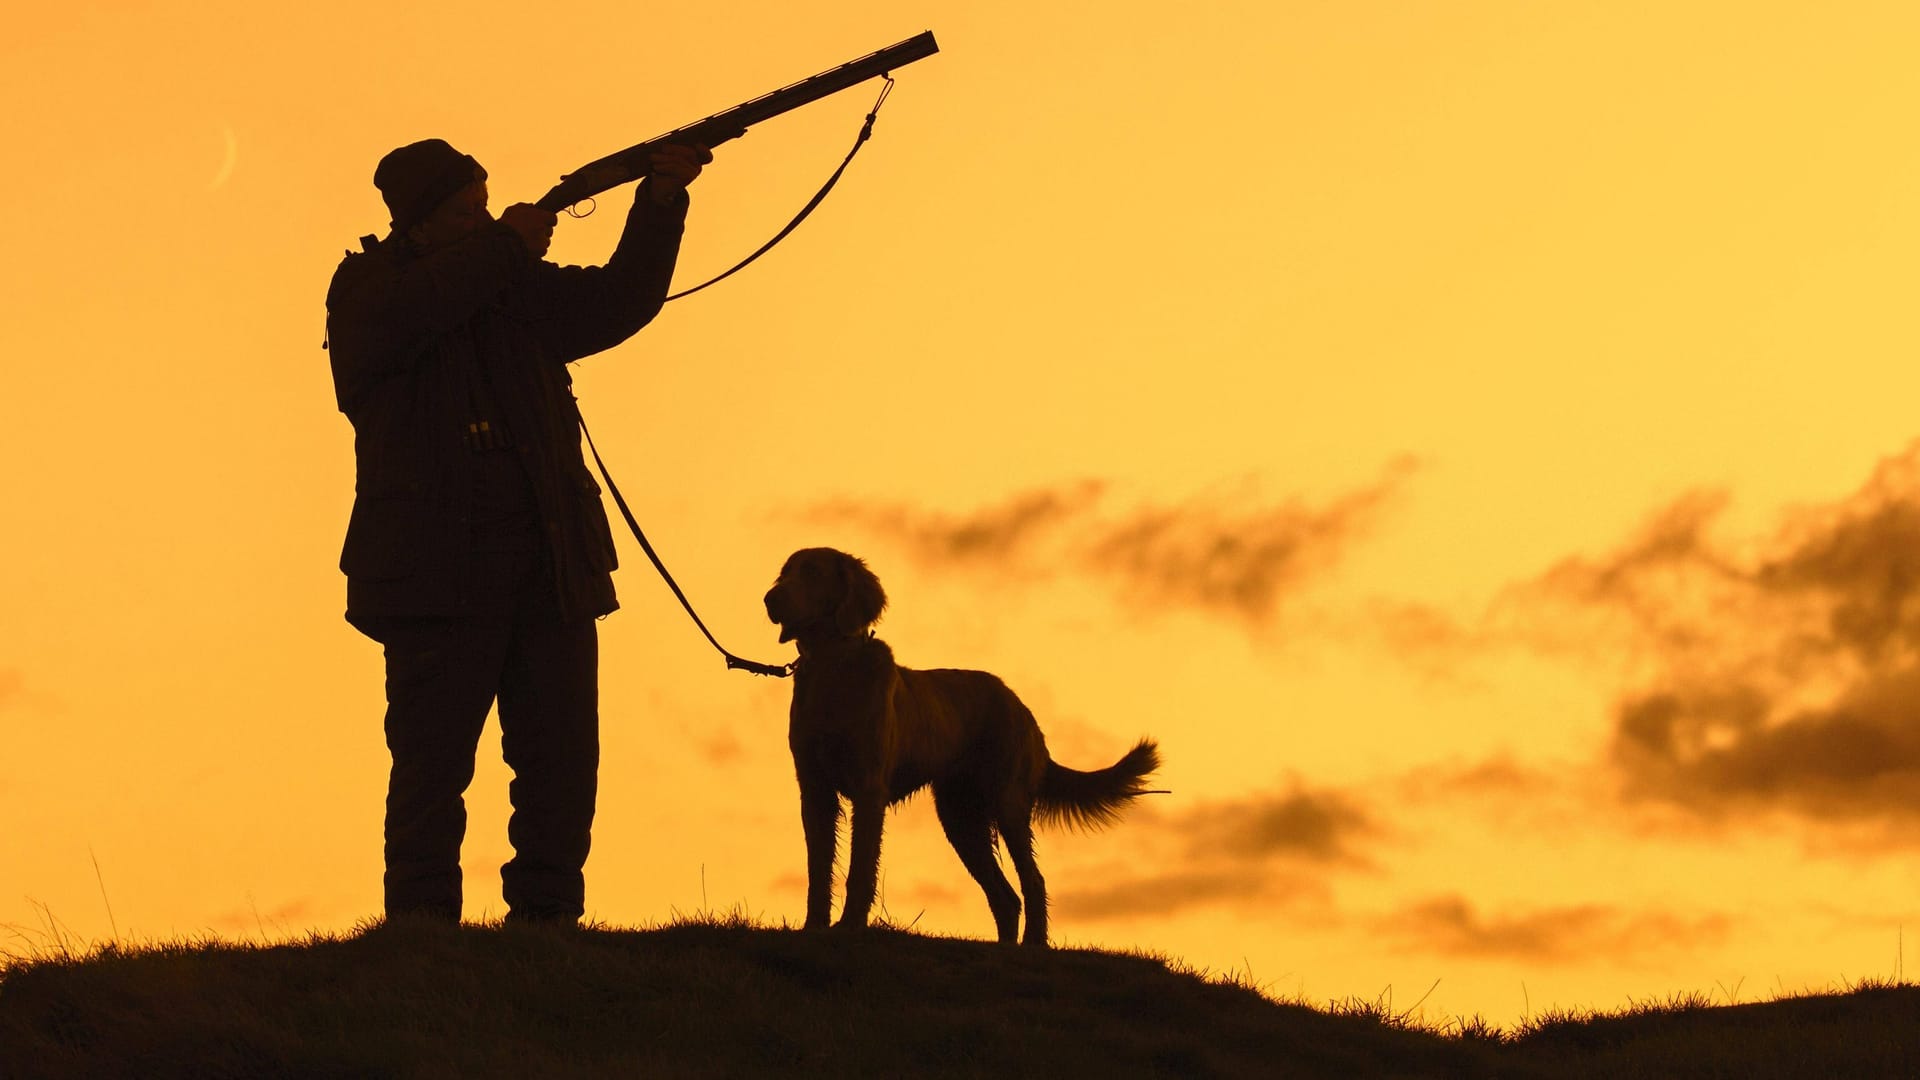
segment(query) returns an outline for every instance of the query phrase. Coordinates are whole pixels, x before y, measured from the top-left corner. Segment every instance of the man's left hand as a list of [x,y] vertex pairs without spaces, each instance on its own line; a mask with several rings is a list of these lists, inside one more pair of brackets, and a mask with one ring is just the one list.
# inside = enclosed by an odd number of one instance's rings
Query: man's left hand
[[649,180],[646,186],[652,199],[657,205],[666,206],[677,201],[682,191],[701,174],[703,166],[714,159],[708,147],[667,145],[653,152],[650,158]]

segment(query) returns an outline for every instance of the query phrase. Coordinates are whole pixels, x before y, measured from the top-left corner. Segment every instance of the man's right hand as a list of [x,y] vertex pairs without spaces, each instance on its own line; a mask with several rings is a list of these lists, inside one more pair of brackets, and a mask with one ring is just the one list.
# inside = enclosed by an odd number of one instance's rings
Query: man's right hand
[[537,259],[543,257],[548,250],[558,216],[529,203],[518,203],[507,207],[500,216],[500,221],[519,235],[532,255]]

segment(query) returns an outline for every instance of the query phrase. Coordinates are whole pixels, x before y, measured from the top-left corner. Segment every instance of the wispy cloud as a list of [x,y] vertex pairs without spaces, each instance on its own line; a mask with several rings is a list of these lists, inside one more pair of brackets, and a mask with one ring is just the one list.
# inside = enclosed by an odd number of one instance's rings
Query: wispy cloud
[[1555,770],[1536,764],[1524,764],[1509,754],[1502,754],[1472,763],[1424,765],[1405,772],[1393,781],[1393,787],[1400,801],[1428,804],[1440,802],[1481,801],[1492,799],[1536,803],[1562,792],[1568,786],[1565,769]]
[[1911,669],[1866,676],[1829,707],[1782,711],[1768,694],[1750,684],[1688,685],[1636,695],[1619,707],[1611,749],[1613,762],[1625,776],[1629,796],[1662,800],[1718,820],[1756,810],[1785,811],[1824,821],[1858,823],[1920,818],[1920,672]]
[[1065,916],[1092,921],[1170,915],[1192,908],[1218,905],[1231,907],[1256,905],[1262,909],[1307,902],[1326,903],[1331,891],[1324,880],[1300,873],[1278,872],[1263,866],[1240,867],[1189,868],[1131,878],[1103,885],[1068,889],[1053,896],[1053,907]]
[[1510,650],[1597,659],[1656,652],[1670,659],[1688,658],[1722,644],[1735,611],[1750,617],[1755,596],[1737,567],[1711,541],[1710,532],[1731,501],[1725,492],[1693,491],[1655,512],[1616,550],[1600,558],[1570,557],[1540,573],[1505,587],[1479,610],[1462,612],[1392,597],[1371,597],[1356,621],[1367,639],[1397,662],[1446,681],[1459,681],[1478,659]]
[[1576,905],[1484,913],[1462,895],[1444,895],[1423,901],[1377,920],[1377,929],[1409,949],[1448,956],[1532,961],[1591,961],[1598,956],[1618,960],[1648,953],[1711,944],[1725,938],[1732,922],[1716,914],[1690,918],[1659,912],[1633,912],[1606,905]]
[[920,510],[907,505],[840,499],[817,504],[806,512],[806,517],[826,522],[851,524],[902,545],[911,557],[930,564],[1009,571],[1022,565],[1025,555],[1088,519],[1104,494],[1105,484],[1089,480],[1054,488],[1019,493],[1002,503],[958,516]]
[[1218,854],[1237,859],[1263,860],[1283,858],[1323,864],[1340,863],[1363,866],[1369,863],[1359,852],[1360,843],[1379,837],[1382,829],[1352,796],[1335,790],[1310,790],[1295,782],[1285,791],[1266,793],[1243,799],[1200,806],[1175,818],[1168,827],[1188,839],[1188,855],[1200,859]]
[[1171,607],[1202,610],[1257,624],[1270,619],[1290,594],[1333,566],[1377,521],[1381,512],[1416,467],[1410,458],[1392,464],[1376,482],[1318,504],[1296,499],[1266,504],[1224,496],[1194,498],[1177,504],[1110,508],[1106,484],[1090,481],[1022,493],[1000,504],[961,514],[946,514],[900,505],[839,500],[814,506],[804,516],[820,522],[853,525],[903,548],[910,557],[927,565],[989,573],[1008,580],[1029,580],[1068,571],[1108,581],[1128,605],[1147,610]]
[[1452,679],[1472,670],[1472,660],[1513,648],[1595,664],[1620,682],[1603,756],[1574,768],[1608,777],[1605,792],[1634,805],[1675,807],[1696,823],[1718,825],[1780,814],[1825,826],[1844,826],[1866,844],[1913,844],[1920,817],[1920,442],[1881,462],[1858,490],[1828,503],[1799,507],[1756,535],[1729,535],[1731,494],[1722,490],[1695,490],[1658,509],[1610,552],[1567,559],[1503,591],[1486,609],[1470,617],[1380,599],[1368,614],[1377,640],[1400,662]]
[[1615,711],[1609,758],[1629,798],[1661,801],[1718,821],[1770,810],[1827,822],[1890,824],[1920,818],[1920,444],[1880,464],[1866,484],[1841,500],[1792,512],[1768,535],[1743,543],[1716,535],[1728,501],[1724,493],[1696,493],[1657,513],[1631,542],[1602,558],[1568,560],[1534,583],[1536,597],[1606,619],[1640,669]]
[[1114,868],[1105,884],[1062,891],[1054,899],[1063,913],[1090,919],[1172,914],[1193,907],[1212,905],[1240,906],[1327,900],[1327,881],[1336,871],[1373,867],[1363,848],[1385,836],[1385,830],[1356,798],[1339,790],[1306,788],[1296,780],[1280,790],[1200,805],[1184,812],[1143,814],[1127,826],[1142,833],[1144,871],[1139,866]]

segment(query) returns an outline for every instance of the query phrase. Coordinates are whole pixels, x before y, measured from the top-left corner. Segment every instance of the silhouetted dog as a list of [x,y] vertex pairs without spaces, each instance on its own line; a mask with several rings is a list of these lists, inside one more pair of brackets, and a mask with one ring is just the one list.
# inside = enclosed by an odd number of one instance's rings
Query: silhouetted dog
[[1021,901],[1000,870],[993,849],[996,834],[1004,840],[1027,904],[1025,944],[1047,946],[1046,886],[1033,857],[1032,821],[1104,826],[1145,789],[1143,780],[1159,766],[1156,743],[1144,739],[1110,768],[1084,773],[1051,762],[1041,731],[1029,709],[995,675],[967,670],[913,670],[896,665],[889,647],[870,633],[887,603],[879,581],[861,560],[836,550],[813,547],[790,555],[764,601],[770,619],[781,626],[781,640],[799,643],[788,737],[799,783],[808,868],[806,928],[828,924],[841,795],[854,807],[850,859],[841,927],[864,927],[874,898],[886,807],[930,784],[939,820],[965,867],[984,890],[1002,943],[1016,942]]

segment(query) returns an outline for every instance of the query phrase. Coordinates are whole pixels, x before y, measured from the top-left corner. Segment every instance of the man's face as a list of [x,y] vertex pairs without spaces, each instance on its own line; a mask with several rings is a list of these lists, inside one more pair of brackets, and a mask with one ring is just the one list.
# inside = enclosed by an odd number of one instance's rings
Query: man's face
[[485,180],[476,181],[447,198],[418,225],[409,230],[409,236],[426,249],[438,248],[466,238],[482,225],[493,220],[487,208],[488,192]]

